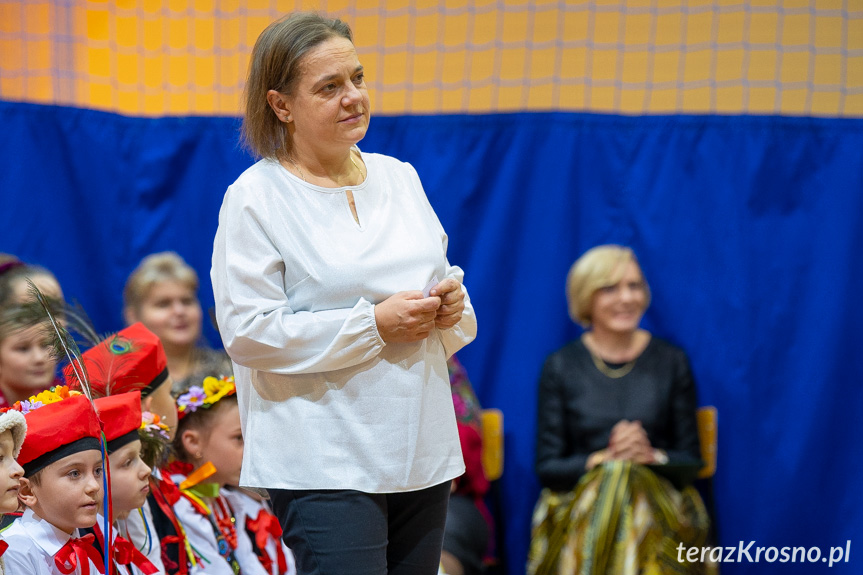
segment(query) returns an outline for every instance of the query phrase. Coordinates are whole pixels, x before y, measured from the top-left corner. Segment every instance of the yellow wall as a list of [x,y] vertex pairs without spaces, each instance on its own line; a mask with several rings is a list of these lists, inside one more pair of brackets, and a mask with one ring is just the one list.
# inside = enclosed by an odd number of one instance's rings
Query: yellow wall
[[353,1],[125,0],[111,1],[45,2],[19,0],[0,3],[0,99],[81,106],[135,115],[238,115],[247,60],[256,36],[271,21],[297,8],[321,10],[351,23],[360,57],[366,68],[374,112],[388,114],[566,110],[628,113],[745,113],[836,116],[863,116],[863,0],[836,0],[769,2],[635,0],[627,2],[561,2],[538,0]]

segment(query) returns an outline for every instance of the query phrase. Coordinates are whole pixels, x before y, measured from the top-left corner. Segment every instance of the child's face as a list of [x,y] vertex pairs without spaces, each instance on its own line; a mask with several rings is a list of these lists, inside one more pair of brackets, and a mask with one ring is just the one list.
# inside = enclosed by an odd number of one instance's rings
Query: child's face
[[0,381],[5,389],[25,397],[45,389],[54,381],[56,362],[51,356],[51,345],[42,327],[35,326],[12,332],[0,342]]
[[[39,274],[33,275],[29,278],[44,296],[59,300],[63,300],[63,292],[57,280],[51,276],[40,272]],[[12,288],[14,293],[14,301],[18,303],[24,303],[31,300],[29,283],[23,278],[18,278],[14,283]]]
[[43,468],[39,485],[31,483],[29,479],[23,479],[19,493],[19,497],[23,503],[32,509],[34,513],[59,529],[71,535],[75,529],[89,527],[95,525],[102,498],[102,468],[101,453],[96,450],[87,450],[70,455]]
[[175,399],[171,394],[171,390],[173,386],[173,381],[169,375],[168,378],[142,402],[142,407],[144,411],[148,411],[159,416],[164,424],[169,427],[171,440],[173,438],[177,428],[177,408]]
[[13,455],[14,449],[14,442],[13,435],[11,430],[5,430],[0,435],[0,513],[10,513],[16,511],[18,507],[18,494],[20,479],[23,475],[23,468],[18,464]]
[[135,440],[122,447],[109,455],[112,506],[114,515],[113,520],[127,516],[130,511],[141,507],[144,503],[149,492],[149,476],[152,470],[140,459],[141,445],[140,440]]
[[200,463],[211,461],[217,470],[209,481],[215,482],[221,485],[238,485],[243,454],[243,438],[241,432],[240,419],[238,405],[233,402],[221,406],[211,421],[212,425],[210,429],[209,436],[204,438],[200,450],[202,457]]

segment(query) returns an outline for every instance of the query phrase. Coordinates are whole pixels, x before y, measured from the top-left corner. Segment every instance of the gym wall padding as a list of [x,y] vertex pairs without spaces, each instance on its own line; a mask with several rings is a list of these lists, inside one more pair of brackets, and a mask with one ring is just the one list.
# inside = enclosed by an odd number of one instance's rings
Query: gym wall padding
[[[479,338],[460,354],[483,405],[504,410],[506,458],[500,511],[506,526],[500,543],[511,574],[523,573],[531,511],[539,490],[533,470],[536,383],[544,356],[579,334],[567,315],[563,279],[575,258],[594,244],[617,242],[634,247],[654,295],[643,326],[689,352],[702,403],[719,409],[719,453],[715,489],[722,546],[820,546],[823,553],[850,540],[851,561],[832,566],[830,573],[858,573],[863,559],[863,513],[859,490],[863,482],[863,363],[860,328],[863,323],[863,120],[743,116],[626,116],[562,113],[375,117],[361,149],[395,156],[416,166],[431,201],[450,236],[450,261],[463,267],[479,320]],[[225,188],[253,161],[237,145],[238,120],[231,118],[135,118],[76,108],[0,102],[0,249],[54,270],[69,298],[81,302],[101,332],[122,328],[121,291],[128,273],[150,252],[175,249],[200,272],[204,307],[212,306],[208,272],[217,214]],[[723,564],[723,574],[820,573],[827,565],[764,563]],[[218,346],[214,330],[205,335]]]

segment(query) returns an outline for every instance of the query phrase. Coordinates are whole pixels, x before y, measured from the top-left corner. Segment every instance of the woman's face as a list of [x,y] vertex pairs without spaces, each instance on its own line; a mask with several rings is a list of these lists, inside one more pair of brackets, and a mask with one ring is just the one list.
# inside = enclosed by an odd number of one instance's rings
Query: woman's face
[[600,329],[619,333],[636,331],[646,307],[647,297],[646,289],[640,269],[635,262],[631,261],[625,265],[623,276],[617,283],[601,288],[595,292],[592,302],[591,323],[594,329]]
[[11,391],[18,396],[27,397],[49,387],[55,378],[56,361],[51,355],[51,343],[43,327],[39,326],[34,326],[12,332],[0,342],[0,383],[4,390]]
[[293,129],[292,139],[295,149],[351,147],[365,136],[370,120],[370,104],[362,66],[359,61],[353,44],[345,38],[335,37],[327,40],[309,51],[303,58],[300,65],[301,75],[292,96],[285,96],[285,104]]
[[130,319],[141,322],[156,335],[166,347],[190,347],[196,345],[201,335],[202,323],[202,309],[194,291],[185,284],[175,281],[165,281],[153,284],[136,313],[132,313]]

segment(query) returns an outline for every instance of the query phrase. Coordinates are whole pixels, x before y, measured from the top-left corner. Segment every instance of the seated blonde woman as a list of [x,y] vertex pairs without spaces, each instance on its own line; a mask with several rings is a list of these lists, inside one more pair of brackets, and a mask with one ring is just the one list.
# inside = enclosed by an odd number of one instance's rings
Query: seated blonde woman
[[162,252],[146,256],[128,278],[124,291],[124,317],[129,326],[139,321],[159,337],[166,354],[168,371],[174,383],[173,390],[175,394],[211,374],[226,376],[232,375],[232,366],[226,352],[214,350],[205,345],[202,334],[203,314],[198,296],[199,282],[197,273],[175,252]]
[[684,351],[638,327],[650,300],[650,291],[631,249],[609,245],[592,248],[574,263],[567,278],[567,293],[571,318],[586,328],[584,335],[548,356],[542,371],[539,388],[536,470],[543,488],[534,513],[528,565],[529,575],[704,573],[707,565],[677,562],[677,544],[700,545],[706,537],[709,522],[702,502],[692,485],[678,490],[662,474],[663,469],[697,468],[700,457],[696,421],[696,394],[692,373]]

